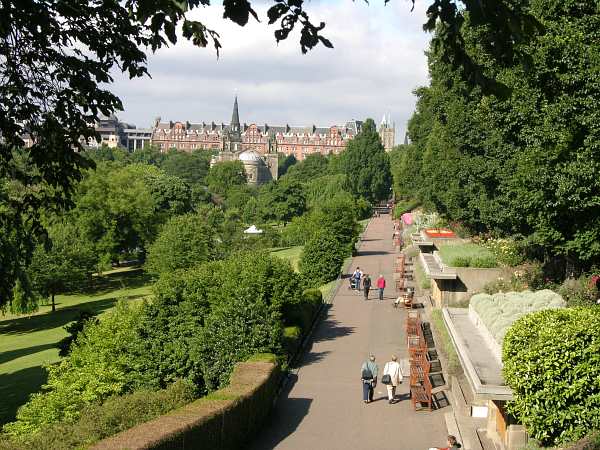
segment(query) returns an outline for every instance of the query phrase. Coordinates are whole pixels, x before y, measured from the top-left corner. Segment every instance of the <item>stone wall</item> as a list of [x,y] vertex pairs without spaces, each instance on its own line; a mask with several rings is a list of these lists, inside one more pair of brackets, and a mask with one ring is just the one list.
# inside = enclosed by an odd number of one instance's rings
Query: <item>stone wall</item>
[[182,450],[195,449],[230,450],[242,448],[261,427],[271,410],[280,378],[278,367],[274,362],[257,361],[237,364],[231,377],[230,385],[179,409],[146,423],[139,425],[93,445],[92,450],[142,449],[151,450],[177,449]]

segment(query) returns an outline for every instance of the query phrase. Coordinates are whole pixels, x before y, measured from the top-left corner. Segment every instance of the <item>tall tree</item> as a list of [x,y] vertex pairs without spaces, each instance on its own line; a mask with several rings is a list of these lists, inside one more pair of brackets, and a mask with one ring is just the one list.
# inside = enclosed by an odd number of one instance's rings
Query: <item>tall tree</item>
[[348,184],[353,194],[363,197],[372,202],[390,199],[391,176],[389,159],[385,151],[373,120],[367,119],[359,133],[348,144],[342,155],[343,166],[347,175]]
[[210,168],[206,181],[210,191],[222,195],[226,195],[229,189],[233,187],[238,187],[243,185],[247,182],[244,167],[241,161],[228,161],[215,164]]
[[97,261],[92,245],[75,226],[66,222],[59,222],[49,227],[49,249],[42,245],[38,245],[34,252],[28,272],[34,288],[42,296],[51,299],[52,311],[56,311],[55,295],[70,290],[80,288],[88,280],[95,268]]

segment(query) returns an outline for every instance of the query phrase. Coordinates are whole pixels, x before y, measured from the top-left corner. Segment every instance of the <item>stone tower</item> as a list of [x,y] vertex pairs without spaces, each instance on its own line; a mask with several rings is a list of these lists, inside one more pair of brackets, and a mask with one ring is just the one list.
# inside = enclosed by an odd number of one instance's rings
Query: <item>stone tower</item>
[[391,122],[391,118],[388,113],[388,116],[384,115],[378,129],[379,134],[384,147],[385,151],[388,152],[392,150],[395,144],[395,124]]
[[239,118],[237,95],[236,94],[234,102],[231,122],[229,128],[225,134],[224,132],[223,147],[223,151],[235,153],[241,151],[242,147],[241,128]]

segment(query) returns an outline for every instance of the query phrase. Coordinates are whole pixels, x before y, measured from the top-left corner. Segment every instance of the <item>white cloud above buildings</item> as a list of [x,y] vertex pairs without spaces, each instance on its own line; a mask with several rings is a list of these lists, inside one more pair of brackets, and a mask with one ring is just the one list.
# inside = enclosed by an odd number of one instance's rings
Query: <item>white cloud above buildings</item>
[[245,28],[222,19],[222,6],[216,5],[198,10],[192,15],[220,33],[223,47],[219,60],[213,48],[198,49],[183,39],[176,45],[148,56],[151,78],[129,80],[123,75],[116,75],[113,91],[122,98],[125,110],[118,115],[123,120],[144,128],[150,126],[154,118],[160,116],[164,120],[188,120],[192,122],[229,122],[234,92],[238,94],[240,105],[240,120],[244,123],[306,125],[315,124],[325,126],[344,123],[348,120],[372,117],[378,122],[384,113],[390,113],[397,126],[397,136],[401,137],[414,107],[413,89],[427,82],[427,67],[424,53],[430,36],[422,31],[422,24],[425,20],[424,2],[418,2],[413,12],[409,0],[393,0],[384,6],[382,1],[371,1],[370,5],[358,0],[319,0],[305,3],[313,22],[323,21],[327,24],[323,34],[333,42],[335,49],[320,46],[305,55],[301,54],[297,33],[291,34],[287,41],[276,44],[273,34],[275,26],[267,26],[266,12],[270,2],[254,2],[262,23],[251,20]]

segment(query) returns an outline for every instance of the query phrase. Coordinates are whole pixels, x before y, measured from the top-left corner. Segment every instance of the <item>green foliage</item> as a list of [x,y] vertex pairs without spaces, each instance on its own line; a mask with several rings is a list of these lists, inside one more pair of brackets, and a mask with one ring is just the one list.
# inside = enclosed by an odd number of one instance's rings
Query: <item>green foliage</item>
[[86,324],[90,322],[97,324],[98,319],[93,311],[84,309],[79,311],[77,318],[69,324],[64,326],[64,329],[69,335],[59,341],[57,345],[59,349],[59,356],[64,357],[70,353],[71,344],[76,341],[77,337],[83,330]]
[[419,261],[414,265],[415,269],[415,273],[417,281],[421,289],[430,289],[431,287],[431,281],[423,269],[420,261]]
[[283,333],[283,347],[286,354],[290,356],[294,354],[300,344],[302,335],[302,329],[298,326],[290,326],[284,328]]
[[590,277],[583,275],[576,279],[570,278],[566,280],[559,286],[557,291],[567,302],[568,306],[591,306],[596,304],[596,300],[598,293],[595,287],[594,288],[590,287]]
[[496,280],[485,285],[484,288],[484,292],[488,294],[493,294],[499,292],[503,292],[531,290],[537,290],[547,288],[549,287],[544,279],[542,269],[540,264],[531,263],[522,265],[517,268],[510,274],[510,278],[500,277]]
[[441,340],[441,347],[447,362],[447,369],[448,374],[458,376],[462,374],[462,367],[452,340],[445,325],[441,309],[433,309],[431,312],[431,320]]
[[419,206],[419,202],[415,200],[400,200],[395,203],[393,214],[395,219],[399,219],[403,214],[411,211]]
[[91,242],[85,239],[78,227],[63,220],[49,227],[49,235],[48,250],[42,243],[35,248],[28,271],[34,288],[43,298],[51,297],[54,311],[54,295],[78,288],[89,279],[97,264],[97,259]]
[[67,450],[86,447],[104,438],[111,436],[157,417],[191,402],[195,397],[195,390],[188,382],[177,381],[163,390],[156,391],[144,390],[121,396],[114,396],[107,399],[102,405],[94,404],[89,405],[84,408],[79,419],[75,422],[63,421],[42,427],[41,431],[17,438],[0,440],[0,450],[19,450],[27,448],[34,448],[38,450]]
[[491,95],[465,81],[466,67],[458,68],[443,56],[443,50],[435,44],[446,37],[449,29],[439,26],[429,55],[430,86],[416,90],[417,107],[408,127],[412,144],[395,150],[394,163],[395,191],[400,195],[422,200],[423,204],[453,221],[460,221],[473,231],[493,231],[502,236],[522,235],[525,244],[536,251],[540,260],[550,255],[559,255],[587,269],[600,261],[600,222],[596,211],[600,189],[600,164],[596,157],[600,133],[599,121],[588,126],[588,118],[599,116],[600,84],[594,74],[599,63],[599,41],[583,38],[597,32],[597,8],[590,3],[553,0],[519,2],[517,17],[532,16],[544,26],[544,33],[517,45],[518,52],[527,64],[511,55],[501,64],[496,57],[496,29],[483,24],[479,15],[465,14],[458,31],[464,40],[464,48],[474,63],[485,67],[486,76],[505,84],[510,90],[503,96]]
[[168,151],[164,156],[164,159],[160,162],[159,166],[167,175],[179,178],[191,186],[203,184],[209,170],[209,165],[211,152],[203,150],[195,150],[191,152],[179,151]]
[[237,161],[227,161],[214,164],[210,169],[206,179],[210,191],[217,194],[224,195],[233,187],[238,187],[246,184],[246,176],[242,161],[235,160]]
[[499,264],[506,266],[513,267],[523,263],[523,252],[518,243],[514,239],[506,238],[499,238],[495,239],[491,238],[489,239],[485,239],[481,244],[492,252],[496,258]]
[[278,177],[281,177],[286,174],[289,168],[297,163],[297,160],[293,154],[287,155],[280,153],[278,156]]
[[570,309],[540,311],[523,317],[511,327],[505,337],[503,350],[504,378],[513,391],[514,400],[508,404],[509,410],[527,429],[529,434],[544,445],[554,445],[576,440],[600,426],[600,406],[598,402],[600,390],[600,316],[596,308],[576,308]]
[[324,230],[318,233],[305,244],[299,264],[300,273],[310,286],[316,287],[326,283],[336,278],[340,273],[341,268],[347,252],[346,248],[340,242],[337,236],[333,234],[330,230]]
[[17,421],[3,426],[4,431],[12,435],[23,435],[39,431],[44,425],[61,421],[74,422],[80,417],[82,408],[87,405],[102,401],[111,396],[124,393],[139,385],[140,381],[136,373],[138,366],[134,357],[136,347],[139,343],[136,328],[141,316],[140,309],[129,307],[124,303],[119,303],[114,311],[107,313],[100,323],[89,322],[72,346],[70,355],[57,364],[47,366],[48,380],[43,391],[32,395],[29,401],[18,410]]
[[479,316],[483,324],[493,336],[497,343],[501,345],[505,335],[510,326],[520,318],[527,314],[545,309],[564,308],[567,304],[559,295],[552,291],[548,290],[499,293],[491,295],[482,293],[474,295],[470,300],[470,306]]
[[162,385],[178,378],[188,378],[202,389],[211,391],[225,384],[228,380],[234,363],[245,359],[255,353],[280,352],[282,335],[282,312],[288,304],[300,303],[300,279],[287,262],[260,252],[233,255],[228,259],[205,264],[186,271],[163,274],[155,286],[155,301],[147,306],[141,325],[141,333],[144,337],[145,354],[154,355],[147,363],[148,378]]
[[361,130],[348,144],[342,155],[344,167],[350,190],[354,195],[363,197],[373,203],[390,198],[391,176],[389,159],[384,149],[374,123],[372,119],[367,119],[363,125]]
[[215,230],[208,225],[204,216],[199,214],[187,214],[180,216],[176,216],[170,219],[162,228],[155,242],[150,246],[145,267],[150,273],[160,274],[190,267],[213,259],[218,252],[217,248],[220,244],[216,241]]
[[274,220],[280,222],[289,222],[293,217],[300,216],[306,211],[306,203],[304,190],[301,183],[292,179],[284,177],[279,181],[272,182],[266,185],[261,189],[259,199],[259,207],[263,215],[266,220]]
[[290,167],[285,175],[282,179],[287,179],[285,180],[293,179],[300,182],[308,182],[326,174],[328,170],[328,158],[320,153],[315,153],[306,156],[304,160],[296,163]]
[[439,246],[439,252],[443,262],[449,266],[454,267],[465,267],[488,268],[497,266],[497,261],[493,253],[485,247],[472,243],[464,243],[460,244],[448,244]]

